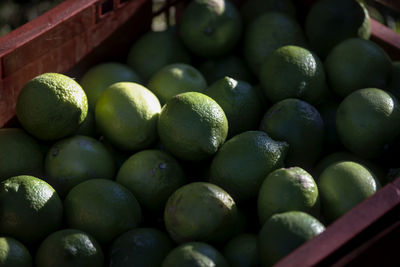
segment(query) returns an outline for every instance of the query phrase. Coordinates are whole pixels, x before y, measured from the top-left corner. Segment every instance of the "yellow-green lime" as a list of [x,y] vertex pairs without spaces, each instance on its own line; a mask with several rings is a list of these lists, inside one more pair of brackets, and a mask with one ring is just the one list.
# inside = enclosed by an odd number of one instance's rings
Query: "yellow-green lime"
[[32,267],[32,258],[30,253],[26,247],[22,243],[15,239],[11,237],[0,237],[0,267]]
[[187,92],[175,96],[168,101],[163,107],[158,122],[158,134],[162,143],[164,144],[166,149],[175,156],[181,159],[191,161],[199,161],[210,157],[216,153],[219,148],[225,141],[228,131],[228,122],[225,113],[215,100],[201,93],[195,92]]
[[109,250],[109,266],[112,267],[140,266],[155,267],[159,267],[168,253],[176,246],[173,243],[166,233],[154,228],[137,228],[122,234],[114,240]]
[[207,86],[207,82],[201,73],[195,68],[187,64],[180,63],[176,63],[165,66],[152,75],[150,79],[148,84],[148,88],[156,95],[162,105],[174,96],[181,93],[193,91],[198,92],[203,92]]
[[84,181],[97,178],[110,179],[114,179],[115,167],[112,156],[102,143],[93,138],[76,134],[75,136],[66,138],[54,143],[47,153],[45,160],[45,180],[56,190],[60,197],[64,198],[71,188]]
[[317,185],[311,175],[300,167],[293,167],[289,168],[281,168],[269,173],[261,185],[258,196],[258,214],[261,225],[270,217],[275,214],[290,211],[301,211],[318,216],[320,207],[319,198]]
[[191,241],[199,241],[215,243],[223,243],[227,241],[234,232],[238,223],[238,214],[235,202],[229,194],[220,187],[210,183],[202,182],[193,182],[178,188],[169,198],[166,204],[164,214],[165,227],[171,238],[178,243],[183,243]]
[[116,177],[116,181],[130,190],[135,196],[140,204],[145,210],[155,214],[162,214],[166,202],[169,197],[175,190],[184,185],[186,179],[182,168],[178,162],[169,154],[160,150],[143,150],[129,157],[121,166]]
[[385,89],[389,85],[392,74],[392,65],[391,60],[384,50],[372,41],[366,40],[359,38],[351,38],[344,41],[335,46],[328,55],[324,64],[328,81],[330,88],[340,96],[344,97],[359,89],[373,87]]
[[235,136],[227,141],[213,158],[210,168],[210,182],[218,185],[227,191],[238,202],[257,198],[258,191],[265,177],[273,170],[283,167],[287,151],[289,147],[287,143],[273,140],[264,132],[260,131],[248,131]]
[[111,85],[118,82],[136,82],[140,84],[141,80],[137,74],[127,65],[116,62],[109,62],[96,65],[89,69],[82,77],[80,81],[80,84],[84,90],[87,96],[89,107],[90,109],[94,110],[98,99],[105,89]]
[[22,175],[27,175],[42,176],[44,155],[41,150],[40,146],[36,140],[21,129],[17,128],[2,128],[0,131],[0,181],[4,180],[13,176]]
[[278,261],[304,243],[323,232],[325,229],[324,225],[311,215],[300,211],[288,211],[290,212],[279,213],[272,216],[264,223],[258,237],[259,253],[262,266],[271,266],[278,262]]
[[296,14],[296,10],[292,0],[248,0],[243,3],[240,10],[245,24],[249,24],[252,20],[265,13],[272,12],[281,12],[289,15],[294,17]]
[[46,237],[39,247],[36,254],[35,261],[37,267],[74,267],[79,266],[96,267],[100,267],[104,266],[104,255],[100,244],[90,235],[82,231],[73,229],[64,229],[53,233]]
[[80,85],[73,79],[67,76],[56,73],[45,73],[34,78],[27,83],[22,89],[17,100],[16,113],[19,121],[25,130],[37,138],[45,140],[56,140],[71,134],[75,132],[78,127],[84,120],[87,114],[88,108],[88,104],[86,94]]
[[188,52],[181,42],[177,35],[172,30],[165,30],[167,31],[158,32],[150,31],[142,35],[131,47],[127,59],[127,64],[137,72],[142,79],[146,82],[156,71],[165,66],[174,63],[189,63],[191,59]]
[[321,1],[317,1],[311,8],[306,18],[305,27],[305,31],[311,47],[316,53],[324,59],[335,45],[349,38],[358,37],[365,39],[369,39],[371,31],[369,15],[367,10],[361,1],[355,0],[323,0]]
[[0,219],[0,235],[13,237],[25,244],[32,244],[40,241],[49,234],[57,230],[61,227],[63,212],[63,205],[56,191],[46,182],[36,177],[25,175],[12,177],[0,183]]
[[115,146],[122,150],[134,151],[148,147],[156,141],[157,137],[157,122],[161,109],[160,103],[156,96],[149,90],[140,84],[129,82],[120,82],[112,85],[105,90],[97,102],[95,112],[95,118],[96,124],[100,132]]
[[253,130],[257,129],[259,122],[262,118],[263,112],[262,104],[258,97],[257,93],[253,87],[248,83],[244,81],[234,79],[226,76],[210,85],[203,93],[207,95],[216,101],[222,108],[228,120],[228,138],[249,130]]
[[318,181],[318,186],[321,199],[322,212],[325,219],[331,222],[343,215],[358,204],[375,193],[379,188],[379,184],[376,183],[376,179],[373,173],[363,166],[355,162],[349,161],[342,161],[331,164],[322,172]]
[[336,120],[336,128],[340,139],[347,149],[364,158],[373,158],[378,156],[383,152],[387,145],[393,142],[400,134],[400,108],[398,100],[391,93],[375,88],[364,88],[356,91],[346,97],[340,104],[337,111]]
[[260,266],[259,256],[258,249],[258,244],[257,235],[248,233],[244,233],[246,234],[241,234],[234,237],[224,246],[222,252],[224,256],[229,264],[229,266],[236,267],[256,267]]
[[105,179],[92,179],[81,183],[72,188],[64,200],[65,220],[69,228],[78,229],[92,235],[96,240],[102,244],[106,244],[110,242],[119,235],[138,226],[141,220],[141,208],[134,195],[125,187],[113,181]]
[[172,250],[165,258],[161,266],[164,267],[177,267],[175,266],[184,267],[227,267],[230,265],[228,263],[221,253],[214,247],[206,243],[202,242],[188,242],[177,247]]
[[235,46],[239,40],[242,30],[242,22],[240,14],[234,5],[228,0],[195,0],[190,2],[183,12],[179,24],[179,33],[183,42],[189,50],[198,56],[207,57],[212,57],[221,56],[229,53]]
[[329,93],[325,75],[324,66],[316,54],[302,47],[292,45],[288,45],[277,49],[262,63],[260,71],[260,81],[266,96],[273,104],[287,98],[299,98],[313,105],[318,105],[325,101]]

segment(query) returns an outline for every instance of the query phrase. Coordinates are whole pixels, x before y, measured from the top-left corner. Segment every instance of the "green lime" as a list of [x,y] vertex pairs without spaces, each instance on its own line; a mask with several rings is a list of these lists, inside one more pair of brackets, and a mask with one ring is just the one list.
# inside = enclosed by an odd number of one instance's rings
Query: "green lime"
[[238,214],[235,202],[229,194],[221,188],[213,184],[204,182],[194,182],[183,186],[178,189],[171,195],[166,204],[164,214],[165,225],[168,232],[172,239],[178,243],[182,243],[192,241],[200,241],[218,243],[223,243],[229,238],[234,231],[238,222]]
[[155,95],[151,91],[139,84],[128,82],[120,82],[112,85],[105,90],[97,102],[95,112],[95,118],[96,124],[102,134],[115,146],[122,150],[133,151],[143,149],[148,147],[156,141],[157,137],[157,122],[161,109],[159,101]]
[[72,229],[65,229],[58,231],[51,234],[41,243],[37,251],[35,259],[36,265],[38,267],[76,267],[74,266],[101,267],[104,265],[104,256],[101,248],[98,242],[91,236],[83,231]]
[[263,181],[268,174],[275,169],[283,167],[286,154],[288,147],[287,143],[283,142],[279,142],[272,139],[264,132],[260,131],[247,131],[232,138],[225,143],[214,157],[211,164],[210,171],[210,182],[218,185],[226,190],[238,202],[256,198],[260,187]]
[[388,87],[388,91],[392,93],[399,101],[400,97],[400,61],[395,61],[397,62],[393,62],[392,77],[392,79]]
[[56,140],[71,134],[75,132],[78,127],[84,120],[87,115],[88,107],[87,98],[84,91],[78,83],[70,77],[56,73],[46,73],[36,77],[28,82],[22,89],[17,100],[16,112],[19,121],[25,130],[36,137],[45,140]]
[[242,234],[232,238],[223,248],[223,254],[230,266],[235,267],[256,267],[260,266],[258,251],[258,244],[257,235],[253,234]]
[[240,10],[244,21],[247,24],[256,18],[265,13],[272,12],[281,12],[289,15],[294,17],[296,14],[296,10],[292,0],[248,0],[243,3]]
[[0,185],[0,219],[0,234],[13,237],[21,241],[25,244],[29,244],[41,241],[45,237],[56,230],[61,226],[63,213],[63,205],[57,193],[49,184],[42,180],[32,176],[24,175],[20,176],[15,176],[1,182]]
[[230,1],[224,0],[195,0],[190,2],[181,15],[179,25],[179,33],[182,40],[188,49],[198,56],[209,57],[221,56],[230,52],[235,46],[239,40],[242,30],[242,22],[240,14],[234,5]]
[[175,96],[168,101],[163,107],[158,122],[158,134],[162,143],[164,144],[167,150],[175,156],[182,159],[192,161],[199,161],[210,157],[216,153],[219,148],[224,142],[227,136],[228,130],[228,122],[225,114],[222,108],[211,98],[201,93],[195,92],[187,92]]
[[389,85],[392,73],[392,65],[391,60],[384,50],[372,41],[366,40],[359,38],[351,38],[340,43],[333,48],[326,59],[325,66],[328,82],[332,90],[342,97],[344,97],[357,90],[370,87],[385,88]]
[[258,237],[259,253],[262,265],[263,266],[272,266],[282,258],[307,241],[321,233],[325,230],[325,226],[312,216],[306,213],[299,211],[288,211],[290,212],[279,213],[272,216],[264,223]]
[[378,156],[383,152],[387,145],[393,142],[400,134],[400,108],[399,103],[393,95],[385,91],[374,88],[364,88],[356,91],[346,97],[340,104],[337,111],[336,120],[336,128],[340,139],[347,149],[364,158],[373,158]]
[[321,104],[327,98],[329,91],[327,86],[323,63],[320,60],[314,53],[304,48],[292,45],[288,45],[277,49],[262,63],[260,71],[260,80],[266,96],[271,102],[275,103],[288,98],[299,98],[311,104],[316,105]]
[[310,44],[312,48],[317,54],[323,58],[325,58],[332,49],[339,43],[349,38],[356,37],[367,39],[369,39],[371,31],[369,15],[367,10],[362,2],[355,0],[322,0],[316,2],[311,8],[306,18],[305,31]]
[[157,96],[161,104],[162,105],[174,96],[181,93],[193,91],[198,92],[203,92],[207,86],[207,82],[203,76],[198,70],[191,66],[186,64],[180,63],[174,63],[166,66],[160,69],[154,74],[151,77],[148,84],[148,88]]
[[54,143],[46,155],[45,164],[46,181],[53,187],[62,198],[76,185],[84,181],[95,178],[112,179],[114,178],[115,168],[112,156],[102,143],[91,137],[77,135],[72,137],[66,138]]
[[261,224],[263,224],[268,218],[277,213],[280,213],[288,211],[302,211],[311,214],[318,215],[320,206],[318,190],[317,185],[311,175],[304,170],[298,167],[293,167],[289,168],[281,168],[269,173],[263,182],[259,191],[258,198],[258,213]]
[[162,264],[162,267],[221,267],[227,267],[229,266],[226,260],[223,256],[217,249],[210,245],[206,243],[200,242],[189,242],[179,246],[175,248],[167,255]]
[[91,109],[90,111],[89,109],[86,117],[82,123],[81,123],[77,129],[74,134],[77,135],[83,135],[92,137],[96,137],[95,138],[99,136],[99,134],[95,124],[95,120],[94,109],[93,110]]
[[109,266],[112,267],[140,266],[155,267],[159,267],[168,253],[174,248],[174,245],[166,233],[154,228],[137,228],[124,233],[115,239],[110,247]]
[[9,237],[0,237],[0,267],[29,267],[33,266],[32,263],[32,258],[27,248],[21,243],[17,240],[13,238]]
[[94,110],[97,102],[104,90],[113,84],[119,82],[136,82],[140,84],[141,80],[137,74],[127,65],[115,62],[109,62],[96,65],[88,70],[82,77],[80,81],[80,84],[84,90],[87,96],[89,107],[90,109]]
[[106,244],[119,235],[138,226],[141,220],[141,209],[134,195],[127,189],[123,186],[113,181],[105,179],[92,179],[81,183],[72,188],[64,200],[65,218],[68,227],[81,230],[93,236],[96,240],[102,244]]
[[37,141],[21,129],[17,128],[2,128],[0,131],[0,181],[4,180],[13,176],[22,175],[27,175],[42,176],[43,168],[43,162],[44,156]]
[[324,143],[324,123],[321,116],[316,108],[304,101],[293,98],[288,98],[273,105],[265,114],[260,125],[260,129],[266,132],[273,140],[286,141],[289,145],[288,153],[285,161],[288,167],[298,166],[307,170],[314,164],[319,157],[322,151]]
[[324,218],[331,222],[343,215],[359,203],[374,194],[379,188],[379,184],[376,183],[376,179],[373,173],[363,166],[357,163],[350,161],[340,161],[330,165],[322,172],[318,181],[318,185],[320,192],[322,211]]
[[178,162],[170,155],[160,150],[143,150],[133,155],[126,160],[120,168],[116,177],[117,182],[125,186],[133,193],[142,207],[154,214],[161,214],[169,197],[175,190],[184,185],[186,179],[182,168]]

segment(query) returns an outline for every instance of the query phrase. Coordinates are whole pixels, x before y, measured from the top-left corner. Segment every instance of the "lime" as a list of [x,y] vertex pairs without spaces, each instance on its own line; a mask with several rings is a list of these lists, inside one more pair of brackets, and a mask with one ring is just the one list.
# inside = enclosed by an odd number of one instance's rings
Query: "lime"
[[270,138],[265,132],[259,131],[247,131],[232,138],[224,144],[215,156],[212,161],[210,169],[210,182],[218,185],[225,189],[237,201],[242,201],[256,198],[260,187],[263,181],[268,174],[275,169],[283,167],[284,161],[288,147],[287,143],[283,142],[278,142]]
[[224,0],[195,0],[190,2],[183,12],[179,24],[179,33],[182,40],[188,49],[198,56],[209,57],[221,56],[230,52],[236,45],[241,35],[242,29],[242,23],[240,14],[234,5],[230,1]]
[[202,92],[207,86],[206,80],[203,76],[198,70],[191,66],[186,64],[180,63],[176,63],[174,64],[168,65],[162,68],[152,75],[150,79],[148,84],[148,88],[157,96],[159,100],[162,105],[174,96],[180,93],[188,92],[193,91],[198,92]]
[[374,174],[360,164],[350,161],[341,161],[329,165],[321,174],[318,183],[320,193],[322,208],[322,212],[325,218],[329,221],[333,221],[344,214],[359,203],[374,194],[378,190],[379,186],[376,181]]
[[61,226],[63,213],[63,205],[56,191],[48,184],[44,181],[35,177],[26,175],[15,176],[1,182],[0,185],[0,219],[0,234],[13,237],[21,241],[25,244],[30,244],[40,241],[49,234],[55,231]]
[[388,91],[390,91],[399,101],[400,97],[400,62],[398,61],[394,62],[393,61],[392,79],[388,87]]
[[17,240],[13,238],[9,237],[0,237],[0,266],[5,267],[9,266],[12,267],[32,267],[32,258],[27,248],[21,243]]
[[74,266],[100,267],[104,265],[104,256],[101,248],[98,242],[91,236],[83,231],[72,229],[65,229],[58,231],[51,234],[41,243],[36,254],[35,261],[37,267],[51,267],[55,266],[60,267],[76,267]]
[[164,217],[166,229],[173,240],[178,243],[182,243],[192,241],[198,241],[218,243],[223,243],[229,238],[235,229],[238,221],[238,215],[235,202],[229,194],[221,188],[213,184],[204,182],[194,182],[183,186],[178,189],[170,196],[165,207]]
[[84,90],[87,96],[89,107],[90,109],[94,110],[97,102],[100,96],[104,90],[114,83],[121,82],[136,82],[140,84],[141,80],[137,74],[127,65],[115,62],[108,62],[106,63],[98,64],[88,70],[82,77],[80,81],[80,84]]
[[95,118],[96,124],[100,131],[112,144],[121,149],[131,151],[143,149],[148,147],[156,141],[157,135],[156,129],[158,117],[161,110],[160,104],[157,98],[151,91],[137,83],[125,82],[120,82],[112,85],[105,90],[97,102],[95,112]]
[[154,228],[137,228],[124,233],[115,239],[110,248],[109,265],[111,267],[141,266],[154,267],[159,267],[168,253],[173,249],[174,245],[166,233]]
[[106,244],[122,233],[137,227],[141,220],[141,209],[134,195],[127,189],[123,186],[113,181],[105,179],[92,179],[81,183],[71,189],[64,201],[65,215],[67,225],[71,228],[78,229],[92,235],[96,240],[102,244]]
[[269,173],[263,182],[259,191],[258,198],[258,213],[261,224],[263,224],[268,218],[277,213],[280,213],[288,211],[302,211],[311,214],[318,215],[320,206],[319,201],[319,197],[317,185],[311,175],[304,170],[298,167],[292,167],[290,168],[281,168]]
[[187,92],[175,96],[168,101],[163,107],[158,122],[158,133],[161,141],[165,146],[167,150],[175,156],[182,159],[192,161],[202,160],[210,157],[217,152],[219,148],[224,142],[227,136],[228,130],[228,122],[225,114],[222,108],[211,98],[201,93],[195,92]]
[[223,248],[223,254],[231,267],[255,267],[260,266],[258,251],[258,246],[257,235],[253,234],[242,234],[232,238]]
[[77,129],[74,134],[77,135],[82,135],[94,137],[98,137],[99,135],[98,131],[95,124],[95,119],[94,110],[88,110],[87,116],[86,117],[82,123],[81,123]]
[[17,100],[16,112],[19,121],[25,130],[39,139],[48,140],[56,140],[71,134],[75,132],[78,127],[84,120],[87,114],[88,108],[87,98],[84,91],[78,83],[70,77],[56,73],[46,73],[36,77],[28,82],[22,89]]
[[102,143],[91,137],[77,135],[72,137],[66,138],[54,143],[46,155],[45,164],[46,181],[55,188],[60,197],[65,197],[71,188],[80,183],[87,180],[96,178],[113,179],[115,172],[115,166],[111,155]]
[[287,14],[294,17],[296,13],[295,6],[291,0],[246,0],[240,8],[243,19],[246,24],[250,23],[251,21],[259,16],[269,12],[279,12]]
[[22,175],[30,175],[41,176],[43,171],[43,162],[44,156],[37,141],[21,129],[17,128],[2,128],[0,131],[0,181],[4,180],[13,176]]

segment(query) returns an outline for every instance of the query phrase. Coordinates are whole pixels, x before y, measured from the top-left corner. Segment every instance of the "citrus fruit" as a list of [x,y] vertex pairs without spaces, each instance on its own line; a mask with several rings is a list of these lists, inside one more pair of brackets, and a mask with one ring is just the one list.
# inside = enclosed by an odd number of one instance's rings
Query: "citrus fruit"
[[89,109],[86,117],[84,120],[79,126],[75,132],[74,134],[77,135],[82,135],[94,137],[98,137],[99,135],[98,131],[95,124],[95,120],[94,109]]
[[283,142],[279,142],[272,139],[264,132],[260,131],[248,131],[235,136],[227,141],[221,148],[214,157],[211,163],[210,170],[210,182],[218,185],[227,191],[237,201],[242,201],[256,198],[260,187],[263,181],[268,174],[275,169],[283,167],[286,154],[288,147],[287,143]]
[[113,179],[115,172],[115,166],[111,155],[102,143],[93,138],[85,136],[75,135],[76,136],[66,138],[54,143],[47,153],[45,160],[45,170],[46,176],[45,180],[53,187],[62,198],[65,197],[71,188],[80,183],[87,180],[96,178]]
[[332,221],[340,217],[356,205],[375,193],[379,189],[379,184],[376,183],[376,179],[373,173],[366,168],[359,164],[351,161],[341,161],[330,165],[322,172],[318,181],[318,185],[321,199],[322,211],[324,216],[328,221]]
[[228,122],[225,114],[222,108],[211,98],[201,93],[195,92],[187,92],[175,96],[168,101],[163,107],[158,121],[158,134],[162,143],[164,144],[167,150],[175,156],[182,159],[192,161],[202,160],[208,158],[217,152],[219,148],[224,142],[227,136],[228,130]]
[[198,56],[209,57],[221,56],[230,52],[235,46],[241,36],[242,28],[242,23],[240,14],[234,5],[230,1],[224,0],[195,0],[190,2],[181,15],[179,25],[179,33],[182,40],[188,49]]
[[55,266],[60,267],[91,266],[96,267],[100,267],[104,265],[104,256],[101,248],[98,242],[91,236],[83,231],[72,229],[64,229],[53,233],[46,237],[39,247],[36,254],[35,261],[37,267],[51,267]]
[[329,93],[326,80],[323,63],[320,60],[313,52],[301,47],[292,45],[288,45],[277,49],[262,63],[260,71],[260,81],[266,96],[273,104],[287,98],[299,98],[311,104],[316,105],[321,104],[327,97]]
[[279,12],[287,14],[294,17],[296,13],[295,6],[291,0],[249,0],[244,2],[240,10],[244,21],[247,25],[251,21],[259,16],[269,12]]
[[9,266],[12,267],[32,267],[32,258],[27,248],[21,243],[17,240],[11,237],[0,237],[0,266],[5,267]]
[[143,150],[133,155],[126,160],[120,168],[116,177],[116,181],[130,190],[135,196],[142,207],[154,214],[162,213],[166,202],[169,197],[175,190],[184,185],[186,179],[182,168],[178,162],[170,155],[160,150]]
[[258,253],[257,235],[253,234],[242,234],[232,238],[223,248],[223,254],[230,266],[235,267],[255,267],[260,266],[259,258]]
[[162,267],[174,267],[178,266],[183,267],[225,267],[229,266],[226,260],[218,250],[212,246],[206,243],[200,242],[188,242],[177,247],[170,251],[162,263]]
[[81,183],[72,188],[67,195],[64,201],[65,217],[68,227],[81,230],[93,236],[96,240],[102,244],[108,243],[116,237],[124,232],[137,227],[141,220],[141,209],[134,195],[127,189],[123,186],[113,181],[105,179],[92,179]]
[[388,87],[388,91],[392,93],[399,101],[400,97],[400,62],[398,61],[394,62],[393,61],[392,79]]
[[136,82],[140,84],[141,80],[137,74],[127,65],[116,62],[107,62],[96,65],[88,70],[82,77],[80,81],[80,84],[84,90],[87,96],[89,108],[94,110],[96,105],[97,101],[104,90],[114,83],[121,82]]
[[321,233],[325,230],[325,226],[312,216],[306,213],[299,211],[288,211],[290,212],[279,213],[272,216],[264,223],[258,237],[259,252],[261,262],[263,266],[272,266],[282,258],[294,250],[302,244]]
[[166,256],[175,246],[166,233],[154,228],[137,228],[122,234],[114,240],[110,247],[109,266],[112,267],[140,266],[157,267],[161,266],[162,262]]
[[97,102],[95,112],[95,118],[96,124],[101,133],[115,146],[123,150],[127,150],[131,151],[143,149],[149,146],[156,141],[157,135],[156,129],[158,117],[161,110],[161,107],[158,99],[152,92],[140,84],[128,82],[120,82],[112,85],[105,90]]
[[207,83],[204,77],[198,70],[191,66],[186,64],[180,63],[174,63],[166,66],[160,69],[154,74],[151,77],[148,84],[148,88],[157,96],[159,100],[162,105],[174,96],[180,93],[188,92],[193,91],[198,92],[202,92],[207,87]]
[[317,1],[311,8],[306,18],[305,27],[305,31],[311,47],[317,54],[323,58],[325,58],[334,46],[348,38],[357,37],[369,39],[371,30],[369,16],[368,12],[364,5],[360,1],[354,0],[324,0],[320,1]]
[[16,112],[19,121],[25,130],[37,138],[45,140],[54,140],[59,139],[73,133],[84,120],[87,114],[88,108],[87,98],[84,91],[78,83],[70,77],[56,73],[45,73],[34,78],[27,83],[22,89],[17,99]]
[[61,226],[63,213],[63,205],[56,191],[46,182],[36,177],[25,175],[12,177],[0,183],[0,219],[0,235],[13,237],[21,241],[25,244],[30,244],[40,241],[49,234],[55,231]]
[[[322,151],[324,140],[324,123],[321,116],[316,108],[304,101],[293,98],[288,98],[274,104],[265,114],[260,125],[260,129],[266,132],[273,140],[286,141],[289,145],[288,153],[285,161],[288,167],[298,166],[308,170],[319,157]],[[312,142],[305,142],[305,140],[312,140]]]
[[273,51],[282,46],[289,45],[305,46],[305,38],[301,27],[295,19],[283,13],[275,12],[268,12],[251,21],[244,33],[244,59],[254,73],[258,76],[260,71],[261,66],[264,61]]
[[158,70],[164,66],[174,63],[190,63],[190,56],[186,49],[180,41],[177,35],[171,30],[159,32],[150,31],[142,35],[131,47],[127,59],[127,64],[137,72],[142,79],[146,81]]
[[4,180],[13,176],[22,175],[30,175],[41,176],[43,171],[43,162],[44,156],[38,143],[36,140],[21,129],[17,128],[2,128],[0,131],[0,181]]
[[231,54],[224,57],[220,57],[213,59],[208,59],[203,62],[198,66],[198,70],[202,73],[206,80],[209,85],[227,76],[231,77],[237,80],[242,80],[251,83],[254,78],[251,72],[242,59],[242,58]]
[[340,43],[331,50],[325,61],[325,68],[328,82],[332,90],[342,97],[344,97],[359,89],[371,87],[382,88],[386,88],[390,81],[392,73],[392,64],[390,59],[383,49],[373,42],[359,38],[351,38]]
[[221,188],[213,184],[204,182],[193,182],[178,188],[169,198],[166,204],[164,214],[165,225],[168,233],[175,242],[182,243],[192,241],[198,241],[218,243],[226,241],[234,231],[238,220],[238,215],[235,202],[229,194]]
[[263,114],[262,103],[261,103],[255,90],[249,83],[228,77],[224,77],[210,85],[203,93],[207,95],[216,101],[222,108],[228,120],[228,138],[248,130],[252,130],[256,129]]
[[347,149],[364,158],[372,158],[376,157],[382,153],[387,145],[395,140],[400,135],[400,107],[396,98],[391,94],[382,90],[374,88],[364,88],[356,91],[346,97],[340,104],[337,111],[336,120],[337,133],[340,139]]
[[290,168],[281,168],[269,173],[263,182],[259,191],[258,198],[258,213],[261,224],[263,224],[268,218],[277,213],[280,213],[288,211],[302,211],[311,214],[319,215],[319,197],[317,185],[311,175],[307,172],[299,167],[292,167]]

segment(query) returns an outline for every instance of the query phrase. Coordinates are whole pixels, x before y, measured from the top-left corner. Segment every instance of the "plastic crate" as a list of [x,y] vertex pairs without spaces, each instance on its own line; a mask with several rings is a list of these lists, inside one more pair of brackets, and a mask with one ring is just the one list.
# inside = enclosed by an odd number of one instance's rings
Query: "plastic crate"
[[[10,119],[15,118],[15,106],[17,95],[25,83],[35,76],[45,72],[58,72],[70,74],[75,77],[94,64],[110,60],[124,61],[129,48],[139,35],[150,29],[153,15],[168,12],[169,8],[174,7],[178,17],[184,5],[189,0],[167,0],[167,6],[153,14],[151,0],[67,0],[43,15],[0,38],[0,127],[9,124]],[[397,245],[400,235],[400,177],[381,189],[374,195],[358,205],[349,212],[328,226],[325,232],[304,244],[276,264],[276,266],[343,266],[347,265],[356,266],[362,265],[371,266],[400,266],[400,260],[397,254]],[[372,33],[371,39],[383,47],[393,60],[400,60],[400,35],[371,19]],[[304,14],[315,0],[295,0],[299,10]],[[236,3],[244,2],[237,0]]]

